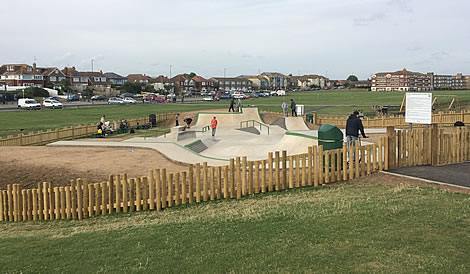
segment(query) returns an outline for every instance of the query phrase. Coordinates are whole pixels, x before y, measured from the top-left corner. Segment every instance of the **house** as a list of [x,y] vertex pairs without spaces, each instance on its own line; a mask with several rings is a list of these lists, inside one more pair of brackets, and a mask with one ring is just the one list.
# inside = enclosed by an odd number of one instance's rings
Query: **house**
[[152,79],[150,76],[143,74],[129,74],[127,77],[127,81],[133,83],[140,82],[138,83],[144,84],[146,85],[150,83]]
[[306,89],[314,87],[323,89],[327,87],[328,83],[328,78],[325,77],[320,75],[316,75],[312,74],[313,75],[293,76],[289,77],[288,86],[290,88],[295,88]]
[[232,90],[242,90],[246,91],[248,90],[252,90],[252,82],[246,78],[242,77],[212,77],[214,78],[210,78],[217,84],[219,90],[231,91]]
[[165,75],[160,75],[160,76],[153,78],[150,80],[150,84],[154,87],[155,90],[165,90],[172,91],[173,89],[173,84],[168,77],[164,76]]
[[52,68],[44,68],[42,73],[43,75],[44,81],[44,85],[45,87],[58,88],[61,84],[63,81],[67,79],[66,75],[59,69],[55,67],[50,67]]
[[212,79],[206,79],[200,76],[196,75],[189,81],[190,86],[194,87],[194,90],[199,93],[213,91],[218,89],[218,83],[216,80]]
[[69,82],[71,87],[81,89],[85,89],[87,88],[89,84],[89,80],[87,75],[86,75],[81,72],[77,71],[75,67],[65,67],[62,71],[66,76]]
[[21,64],[6,64],[1,66],[0,71],[1,73],[0,82],[9,86],[20,86],[29,87],[33,86],[40,87],[44,87],[44,81],[43,70],[36,68],[35,62],[33,65]]
[[173,84],[174,88],[174,91],[179,93],[182,94],[191,94],[195,91],[193,87],[190,84],[191,78],[186,74],[178,74],[170,79],[170,80]]
[[372,75],[371,80],[371,90],[374,91],[429,91],[433,89],[430,75],[409,71],[404,69],[399,71],[391,72],[382,72]]
[[81,72],[81,74],[86,76],[87,78],[88,76],[88,85],[92,87],[99,87],[97,88],[107,87],[108,85],[107,79],[103,73],[102,71],[98,72]]
[[288,83],[288,77],[280,73],[274,72],[264,72],[260,74],[260,87],[262,88],[266,87],[272,90],[282,89],[287,87]]
[[127,78],[113,72],[105,72],[104,75],[109,83],[114,86],[122,86],[127,80]]

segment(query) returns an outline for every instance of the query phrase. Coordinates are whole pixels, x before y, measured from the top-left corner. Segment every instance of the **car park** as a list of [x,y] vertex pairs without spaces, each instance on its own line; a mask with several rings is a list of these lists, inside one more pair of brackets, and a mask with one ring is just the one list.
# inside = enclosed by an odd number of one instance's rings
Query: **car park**
[[63,104],[56,100],[50,99],[45,99],[42,103],[42,105],[44,108],[59,109],[63,108]]
[[219,100],[220,99],[230,99],[232,97],[230,93],[224,93],[220,94]]
[[116,104],[121,105],[126,104],[128,103],[123,100],[123,99],[115,97],[110,98],[108,100],[108,104]]
[[22,98],[18,100],[18,108],[27,109],[40,109],[41,107],[41,106],[36,100],[28,98]]
[[128,103],[131,104],[136,104],[136,100],[132,98],[128,97],[127,97],[123,99],[123,101]]

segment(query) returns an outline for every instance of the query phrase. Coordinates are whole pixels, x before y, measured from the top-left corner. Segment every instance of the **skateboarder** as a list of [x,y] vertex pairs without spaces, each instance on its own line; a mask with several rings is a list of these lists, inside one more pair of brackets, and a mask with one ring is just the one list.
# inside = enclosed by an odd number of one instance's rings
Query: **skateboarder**
[[214,137],[216,132],[217,124],[218,123],[215,116],[214,116],[212,120],[211,121],[212,137]]
[[296,106],[296,104],[293,99],[289,100],[291,101],[290,107],[291,107],[292,116],[295,117],[297,117]]
[[187,117],[189,118],[184,119],[184,123],[185,122],[188,129],[189,129],[192,122],[192,118]]
[[179,113],[177,113],[175,119],[175,126],[179,126]]

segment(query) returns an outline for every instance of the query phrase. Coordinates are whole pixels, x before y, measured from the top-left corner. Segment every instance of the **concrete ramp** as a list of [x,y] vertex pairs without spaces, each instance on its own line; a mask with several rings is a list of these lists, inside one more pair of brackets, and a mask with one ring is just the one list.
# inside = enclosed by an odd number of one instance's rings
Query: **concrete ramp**
[[305,123],[302,117],[285,117],[285,125],[287,130],[310,130]]
[[240,128],[240,121],[254,120],[261,123],[264,123],[259,115],[258,108],[243,108],[241,112],[199,112],[196,123],[195,122],[195,127],[202,128],[206,126],[210,126],[210,123],[214,116],[215,116],[218,122],[218,128]]

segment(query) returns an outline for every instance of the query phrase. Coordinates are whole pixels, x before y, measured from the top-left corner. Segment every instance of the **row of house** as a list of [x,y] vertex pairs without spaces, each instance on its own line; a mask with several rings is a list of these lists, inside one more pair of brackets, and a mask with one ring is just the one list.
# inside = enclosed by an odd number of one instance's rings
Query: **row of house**
[[425,73],[413,72],[405,69],[393,72],[382,72],[371,75],[371,91],[420,91],[443,90],[461,90],[470,89],[470,75],[464,75],[461,73],[454,75],[440,75],[432,73],[432,72],[424,74]]
[[393,72],[381,72],[373,74],[369,80],[361,81],[331,80],[323,76],[312,74],[300,76],[285,75],[277,72],[264,72],[258,75],[241,75],[237,77],[217,77],[205,78],[199,75],[179,74],[170,78],[163,75],[153,77],[143,74],[130,74],[126,77],[112,72],[87,72],[79,71],[74,67],[66,67],[62,69],[54,67],[37,67],[35,63],[33,65],[23,64],[5,64],[0,67],[0,85],[26,87],[30,86],[47,87],[53,88],[64,85],[64,81],[71,87],[75,89],[98,88],[103,88],[123,85],[127,82],[151,85],[157,90],[165,90],[185,94],[195,94],[217,90],[227,91],[236,90],[254,90],[301,89],[316,88],[325,89],[352,86],[359,88],[369,88],[373,91],[424,91],[444,89],[456,90],[461,89],[470,89],[470,76],[461,73],[454,75],[440,75],[432,73],[422,73],[409,71],[405,69]]

